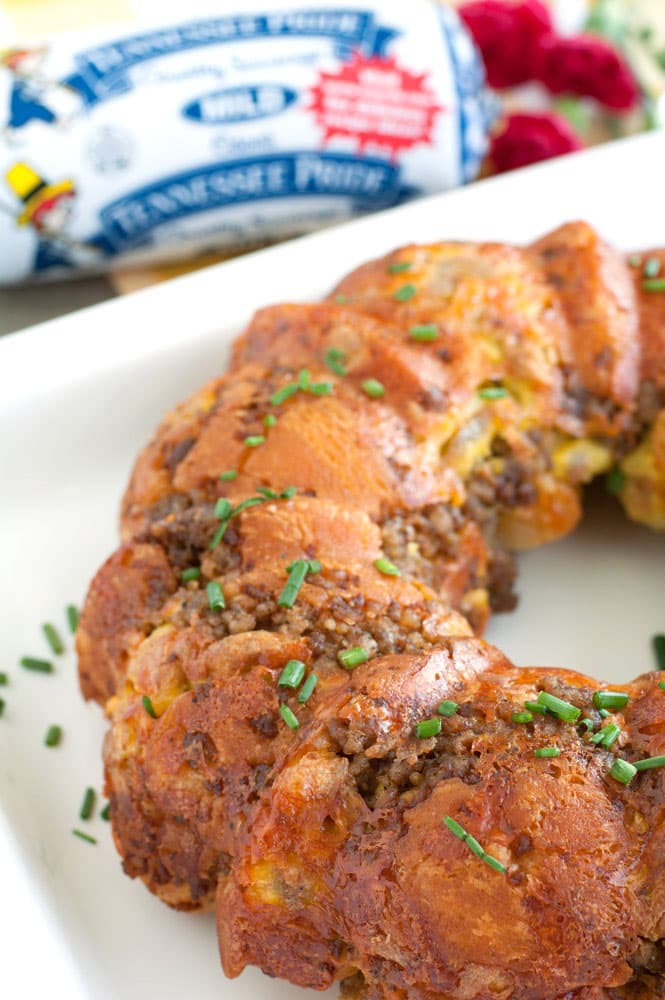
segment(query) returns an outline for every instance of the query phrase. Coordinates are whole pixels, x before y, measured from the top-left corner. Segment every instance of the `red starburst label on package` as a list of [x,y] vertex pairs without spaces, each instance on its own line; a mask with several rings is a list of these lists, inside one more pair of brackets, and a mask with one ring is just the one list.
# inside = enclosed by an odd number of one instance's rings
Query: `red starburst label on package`
[[437,101],[434,93],[425,82],[427,74],[415,74],[399,67],[394,57],[386,59],[375,57],[367,58],[358,53],[337,72],[321,72],[317,84],[311,89],[309,110],[314,112],[318,123],[324,131],[324,142],[336,137],[346,137],[356,141],[359,153],[369,146],[387,147],[394,159],[401,150],[420,144],[432,144],[432,131],[437,114],[445,110]]

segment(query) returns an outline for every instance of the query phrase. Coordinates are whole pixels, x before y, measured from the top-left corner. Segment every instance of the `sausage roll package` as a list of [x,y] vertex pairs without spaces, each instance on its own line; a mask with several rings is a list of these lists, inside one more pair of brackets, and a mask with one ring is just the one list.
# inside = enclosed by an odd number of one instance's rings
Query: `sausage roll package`
[[231,4],[228,0],[194,0],[175,6],[144,0],[114,0],[97,23],[83,5],[81,17],[63,17],[73,0],[49,2],[47,22],[40,27],[17,17],[14,0],[0,2],[0,284],[59,277],[271,241],[473,180],[484,155],[492,108],[478,55],[453,9],[423,1],[309,0],[304,4],[265,0]]

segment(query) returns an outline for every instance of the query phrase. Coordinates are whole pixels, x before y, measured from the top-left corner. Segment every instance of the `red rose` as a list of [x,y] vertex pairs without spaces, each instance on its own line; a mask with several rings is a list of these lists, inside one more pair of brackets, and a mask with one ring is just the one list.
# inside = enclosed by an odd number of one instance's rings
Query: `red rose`
[[635,106],[639,99],[639,91],[631,71],[614,48],[602,38],[588,36],[566,37],[543,36],[538,40],[532,63],[534,67],[534,75],[551,93],[565,93],[592,97],[609,108],[618,111],[625,111]]
[[509,115],[504,119],[501,131],[494,136],[492,140],[490,153],[495,172],[500,173],[557,156],[583,148],[583,144],[564,118],[556,114],[524,114]]
[[518,3],[507,3],[503,0],[472,0],[460,7],[458,11],[474,39],[482,55],[489,85],[499,89],[517,85],[533,78],[532,57],[541,38],[552,33],[554,29],[549,11],[540,0],[522,0]]

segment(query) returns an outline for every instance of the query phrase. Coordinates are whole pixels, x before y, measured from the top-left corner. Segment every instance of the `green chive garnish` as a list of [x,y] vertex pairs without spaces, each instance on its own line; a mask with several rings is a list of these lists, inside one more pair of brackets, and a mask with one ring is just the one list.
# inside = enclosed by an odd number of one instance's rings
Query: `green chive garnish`
[[382,383],[375,379],[371,378],[362,382],[362,389],[370,398],[374,399],[382,397],[385,395],[385,388]]
[[546,714],[547,710],[544,705],[537,702],[529,701],[524,701],[525,709],[529,711],[533,714],[539,714],[543,715]]
[[369,659],[369,655],[366,650],[359,646],[338,652],[338,659],[346,669],[350,670],[363,663]]
[[608,718],[611,713],[606,709],[602,708],[598,710],[598,713],[602,719]]
[[22,657],[19,664],[26,669],[36,672],[45,673],[53,673],[54,669],[53,664],[49,661],[44,660],[32,657]]
[[245,445],[248,447],[253,448],[257,447],[261,445],[265,442],[265,435],[248,435],[244,440]]
[[201,575],[201,571],[200,567],[190,567],[182,571],[181,576],[181,580],[186,583],[195,580],[199,579]]
[[451,700],[444,700],[438,705],[437,712],[444,717],[451,717],[456,714],[459,708],[459,704]]
[[294,730],[299,727],[299,721],[287,704],[280,704],[280,713],[283,720],[290,729]]
[[345,366],[346,357],[343,351],[333,348],[327,350],[324,358],[324,362],[329,369],[336,374],[343,377],[347,374],[347,370]]
[[533,719],[533,714],[527,710],[522,712],[514,713],[512,716],[512,722],[522,724],[530,723]]
[[216,581],[211,581],[207,584],[206,588],[208,599],[209,607],[211,611],[221,610],[226,607],[225,600],[220,584]]
[[641,771],[665,766],[665,754],[647,758],[632,762],[637,771]]
[[2,717],[3,716],[6,704],[4,700],[0,698],[0,717]]
[[646,291],[665,291],[665,279],[661,278],[653,278],[642,281],[642,288]]
[[442,725],[440,718],[432,718],[419,722],[416,726],[416,736],[421,739],[427,739],[439,735],[441,731]]
[[468,835],[465,829],[455,820],[448,815],[444,817],[443,822],[447,827],[455,836],[464,841]]
[[226,482],[232,481],[236,479],[238,475],[237,470],[228,470],[220,474],[219,480]]
[[271,396],[269,401],[271,405],[276,406],[280,405],[289,398],[294,395],[299,391],[299,387],[297,383],[289,383],[278,390]]
[[374,561],[375,568],[384,575],[395,576],[401,576],[401,571],[396,565],[389,560],[384,558],[379,558]]
[[60,725],[51,725],[46,732],[44,739],[44,745],[51,748],[56,747],[61,743],[63,731]]
[[0,686],[6,686],[8,683],[8,675],[4,672],[0,672]]
[[148,695],[144,694],[141,699],[142,703],[144,709],[151,718],[157,719],[157,714],[155,710],[151,699]]
[[317,383],[312,383],[308,389],[309,393],[314,396],[319,397],[332,394],[333,390],[333,385],[329,382],[321,382]]
[[626,477],[623,471],[618,467],[614,467],[606,474],[605,481],[605,485],[608,492],[613,495],[617,495],[625,485]]
[[632,267],[639,267],[641,264],[641,259],[639,255],[631,255],[628,259],[629,265]]
[[259,493],[267,499],[271,500],[275,500],[279,498],[277,492],[270,488],[264,487],[257,487],[257,492]]
[[478,391],[478,396],[485,400],[496,400],[504,398],[508,396],[508,391],[505,387],[498,385],[491,385],[482,387]]
[[343,305],[348,302],[348,297],[345,295],[340,293],[335,296],[335,302],[338,304]]
[[464,829],[465,828],[450,816],[445,816],[443,820],[444,823],[453,835],[464,842],[474,855],[498,872],[505,873],[506,869],[504,865],[497,859],[487,854],[477,840]]
[[616,723],[612,723],[604,727],[590,738],[590,742],[608,749],[612,746],[621,733],[621,729]]
[[110,820],[110,802],[107,802],[105,806],[100,811],[99,815],[101,819],[107,822]]
[[277,417],[273,414],[266,414],[263,421],[265,426],[268,428],[274,427],[277,422]]
[[652,646],[656,661],[657,669],[662,671],[665,670],[665,634],[655,634],[652,639]]
[[439,335],[439,328],[434,324],[413,325],[409,331],[409,337],[413,340],[423,342],[430,342],[436,340]]
[[278,599],[278,605],[282,607],[292,608],[297,598],[298,593],[309,571],[309,561],[300,559],[292,563],[287,582]]
[[214,512],[214,516],[219,519],[224,520],[228,518],[232,509],[232,503],[226,498],[220,496],[215,505]]
[[665,681],[659,681],[658,684],[659,689],[664,690],[665,690]]
[[209,547],[210,551],[215,549],[222,539],[228,526],[228,520],[226,520],[221,523],[219,527],[215,533],[210,543]]
[[594,692],[593,699],[594,706],[598,709],[616,709],[625,707],[629,699],[627,694],[619,692],[603,690]]
[[407,283],[396,290],[393,294],[394,299],[401,302],[406,302],[412,299],[417,293],[417,289],[415,285],[411,283]]
[[561,752],[557,747],[544,747],[534,750],[534,756],[538,758],[551,758],[558,757]]
[[644,273],[647,278],[654,278],[659,274],[661,267],[659,259],[655,257],[649,257],[644,264]]
[[466,846],[471,850],[474,855],[484,861],[486,855],[484,850],[478,841],[471,835],[467,833],[465,839]]
[[627,786],[632,780],[638,772],[636,767],[629,762],[621,758],[616,758],[609,770],[609,775],[619,782]]
[[588,731],[594,728],[595,724],[592,719],[586,718],[579,719],[578,726],[582,726]]
[[281,499],[291,499],[296,494],[297,490],[297,486],[289,486],[282,491],[279,495]]
[[288,687],[294,689],[298,687],[303,679],[306,668],[304,662],[296,659],[288,661],[281,674],[278,681],[278,685]]
[[306,679],[298,695],[298,701],[300,704],[304,704],[309,700],[318,682],[318,675],[311,673]]
[[302,369],[298,375],[298,388],[301,390],[306,390],[309,388],[311,379],[310,378],[310,372],[306,369]]
[[77,829],[72,829],[72,834],[84,841],[90,844],[95,845],[97,844],[97,840],[93,837],[86,833]]
[[65,648],[61,638],[55,627],[50,623],[44,623],[42,626],[42,630],[47,641],[53,653],[57,655],[64,653]]
[[488,854],[484,854],[482,860],[490,867],[494,870],[498,872],[504,874],[506,871],[506,866],[497,859]]
[[78,627],[80,615],[77,607],[70,603],[66,608],[66,616],[71,633],[74,634]]
[[388,273],[393,274],[401,273],[409,270],[412,266],[412,261],[397,261],[388,265],[387,269]]
[[94,809],[95,799],[95,792],[92,787],[88,787],[85,792],[80,809],[79,818],[83,820],[89,820],[91,817]]
[[540,691],[538,695],[537,701],[547,709],[552,714],[563,721],[570,722],[576,722],[582,711],[573,705],[544,691]]

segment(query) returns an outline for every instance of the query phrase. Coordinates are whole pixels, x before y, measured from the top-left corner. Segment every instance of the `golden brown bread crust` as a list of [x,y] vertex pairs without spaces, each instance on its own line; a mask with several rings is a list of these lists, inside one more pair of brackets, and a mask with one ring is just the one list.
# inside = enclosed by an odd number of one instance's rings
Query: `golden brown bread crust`
[[[601,721],[590,700],[595,683],[572,672],[517,668],[478,639],[490,610],[512,606],[510,550],[541,544],[569,532],[580,518],[580,486],[621,459],[625,477],[620,498],[638,519],[665,526],[665,379],[660,371],[665,309],[588,226],[576,222],[522,250],[493,244],[446,243],[403,248],[352,273],[324,304],[275,306],[258,312],[234,347],[231,373],[214,380],[167,416],[137,460],[121,509],[124,544],[101,568],[91,586],[77,638],[82,692],[104,705],[111,724],[103,752],[114,837],[126,871],[176,909],[217,909],[222,960],[231,976],[250,962],[299,984],[323,988],[338,979],[353,1000],[661,1000],[665,993],[662,771],[647,772],[626,789],[607,776],[614,754],[631,759],[665,751],[665,697],[651,676],[634,682],[612,753],[598,748],[582,730],[546,715],[520,726],[511,717],[543,688],[580,705],[597,729]],[[456,815],[507,872],[491,870],[441,823],[445,814]],[[433,739],[417,739],[416,722],[433,715],[443,697],[462,705]],[[319,680],[308,701],[279,681],[286,664],[294,659]],[[290,566],[301,559],[310,567],[291,607],[279,604]],[[340,653],[358,646],[370,660],[350,674],[340,663]],[[557,759],[536,759],[532,750],[549,742],[561,748]],[[211,608],[206,586],[219,583],[226,606]],[[374,399],[365,389],[367,379],[380,381],[384,394]]]

